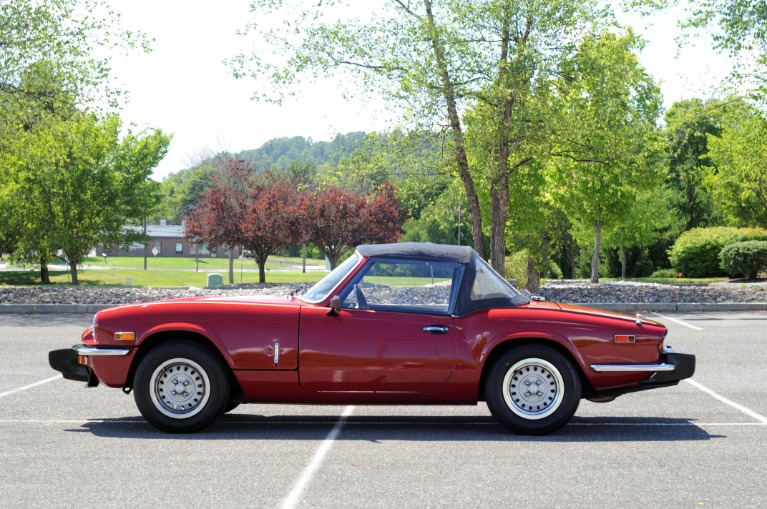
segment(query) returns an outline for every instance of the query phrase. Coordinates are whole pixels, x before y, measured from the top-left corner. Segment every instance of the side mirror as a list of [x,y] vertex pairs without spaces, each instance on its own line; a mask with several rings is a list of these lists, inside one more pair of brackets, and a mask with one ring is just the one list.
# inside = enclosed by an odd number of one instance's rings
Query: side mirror
[[341,309],[341,298],[337,295],[331,298],[330,303],[330,309],[327,314],[329,316],[338,316]]

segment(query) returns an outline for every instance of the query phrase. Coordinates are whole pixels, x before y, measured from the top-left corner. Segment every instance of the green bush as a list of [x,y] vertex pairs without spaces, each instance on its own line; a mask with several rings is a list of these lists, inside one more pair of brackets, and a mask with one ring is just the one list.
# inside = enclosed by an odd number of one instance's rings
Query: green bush
[[720,265],[719,254],[725,246],[738,242],[754,240],[767,240],[767,230],[754,228],[743,228],[717,227],[715,228],[698,228],[687,231],[680,236],[669,251],[669,259],[674,269],[688,278],[717,277],[727,275]]
[[676,278],[677,274],[676,270],[672,269],[661,269],[653,272],[650,276],[650,278],[659,279],[665,279]]
[[547,279],[554,280],[559,280],[563,279],[563,272],[559,266],[554,260],[550,259],[549,264],[548,270]]
[[523,250],[506,257],[505,262],[506,278],[510,280],[515,278],[518,282],[517,287],[521,289],[525,288],[527,284],[527,264],[528,252]]
[[743,275],[744,278],[748,279],[757,277],[758,273],[762,271],[767,271],[767,242],[763,241],[747,241],[745,242],[739,242],[727,245],[720,251],[720,266],[729,276]]
[[[506,278],[510,280],[513,279],[517,280],[519,289],[523,289],[527,287],[527,268],[528,250],[523,250],[506,257],[505,262]],[[547,279],[563,279],[563,273],[557,263],[550,259]]]

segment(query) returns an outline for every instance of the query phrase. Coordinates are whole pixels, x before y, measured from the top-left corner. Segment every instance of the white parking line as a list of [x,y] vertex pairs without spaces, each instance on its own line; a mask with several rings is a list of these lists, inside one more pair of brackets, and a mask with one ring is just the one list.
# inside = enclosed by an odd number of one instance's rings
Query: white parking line
[[300,500],[300,496],[321,464],[325,456],[340,433],[345,421],[353,412],[355,406],[347,406],[342,415],[316,452],[314,456],[303,472],[291,491],[281,505],[281,509],[291,509],[297,506]]
[[747,408],[724,397],[716,393],[710,389],[691,379],[685,379],[684,381],[716,399],[738,410],[763,424],[767,424],[767,418]]
[[1,393],[0,394],[0,398],[38,386],[57,380],[62,378],[62,375],[58,375],[53,377],[30,384],[22,387]]
[[703,330],[702,328],[695,326],[689,324],[680,320],[665,316],[658,313],[653,313],[653,315],[661,318],[662,319],[671,321],[689,328],[691,329],[698,330]]

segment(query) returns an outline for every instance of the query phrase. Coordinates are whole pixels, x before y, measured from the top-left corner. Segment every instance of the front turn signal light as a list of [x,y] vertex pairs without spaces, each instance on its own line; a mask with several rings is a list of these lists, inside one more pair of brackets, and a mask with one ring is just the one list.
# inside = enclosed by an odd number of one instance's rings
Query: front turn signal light
[[114,340],[117,341],[131,341],[135,340],[135,333],[133,332],[115,332],[114,335]]

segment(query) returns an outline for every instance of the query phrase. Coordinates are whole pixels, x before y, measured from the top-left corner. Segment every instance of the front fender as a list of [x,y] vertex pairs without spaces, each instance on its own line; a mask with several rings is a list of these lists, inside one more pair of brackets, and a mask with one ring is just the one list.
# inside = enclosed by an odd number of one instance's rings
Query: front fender
[[139,348],[145,343],[160,335],[184,333],[190,333],[207,339],[218,351],[230,368],[234,368],[234,362],[229,352],[224,346],[223,342],[214,331],[205,328],[197,324],[184,322],[170,322],[156,325],[142,332],[136,343]]

